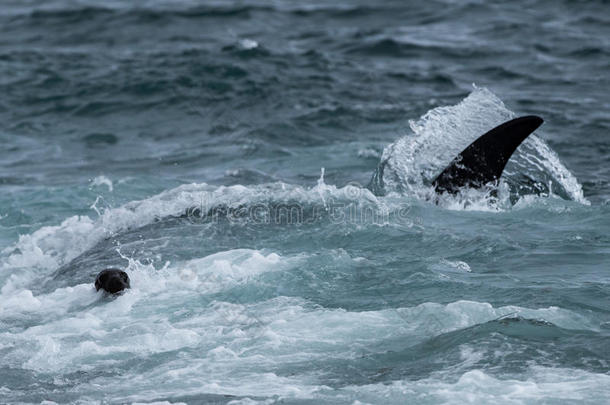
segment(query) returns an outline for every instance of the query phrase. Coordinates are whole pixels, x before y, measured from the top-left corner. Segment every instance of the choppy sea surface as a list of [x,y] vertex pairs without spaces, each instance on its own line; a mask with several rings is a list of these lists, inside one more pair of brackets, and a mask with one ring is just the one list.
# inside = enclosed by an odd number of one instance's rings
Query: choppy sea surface
[[[335,1],[101,2],[54,0],[45,2],[8,0],[0,8],[0,403],[125,403],[144,402],[246,404],[451,404],[608,403],[610,399],[610,7],[607,1],[532,0],[528,1]],[[430,182],[463,148],[487,130],[517,115],[539,114],[546,122],[514,153],[497,193],[465,191],[457,196],[435,197]],[[133,288],[113,298],[94,291],[93,278],[105,267],[126,268]],[[383,166],[383,187],[370,179]]]

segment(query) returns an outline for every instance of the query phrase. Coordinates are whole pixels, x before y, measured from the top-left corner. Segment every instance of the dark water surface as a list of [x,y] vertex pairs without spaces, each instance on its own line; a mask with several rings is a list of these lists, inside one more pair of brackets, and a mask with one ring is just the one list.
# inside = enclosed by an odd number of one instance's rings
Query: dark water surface
[[[402,1],[337,3],[332,1],[107,2],[61,1],[3,1],[0,11],[0,403],[130,402],[355,404],[420,403],[602,403],[610,401],[610,3],[603,1]],[[512,116],[540,114],[546,123],[519,149],[507,167],[497,197],[470,191],[432,203],[430,181],[456,154],[479,135]],[[91,286],[96,273],[109,265],[128,269],[133,288],[119,298],[104,297]],[[384,196],[365,188],[380,161],[384,164]]]

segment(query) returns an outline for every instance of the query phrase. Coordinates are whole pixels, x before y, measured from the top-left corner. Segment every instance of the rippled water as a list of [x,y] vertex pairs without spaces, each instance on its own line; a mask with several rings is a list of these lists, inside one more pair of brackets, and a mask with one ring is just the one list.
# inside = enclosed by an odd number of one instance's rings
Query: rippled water
[[[610,401],[610,187],[610,74],[610,6],[604,1],[420,2],[312,2],[272,1],[94,3],[86,1],[54,0],[43,3],[7,1],[0,10],[0,319],[0,403],[172,402],[249,404],[524,403],[602,403]],[[515,152],[497,193],[466,191],[455,197],[433,197],[430,181],[463,148],[487,130],[513,116],[539,114],[546,123]],[[111,266],[127,269],[133,288],[116,298],[96,293],[92,282],[98,271]],[[375,175],[383,166],[383,183]]]

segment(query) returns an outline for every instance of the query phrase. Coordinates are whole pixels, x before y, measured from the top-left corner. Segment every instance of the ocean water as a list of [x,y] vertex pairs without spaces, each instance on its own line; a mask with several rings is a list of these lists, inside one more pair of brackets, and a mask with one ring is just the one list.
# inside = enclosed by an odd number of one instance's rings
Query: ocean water
[[[0,403],[138,403],[291,404],[513,404],[610,403],[610,5],[604,1],[539,0],[517,1],[312,1],[114,1],[52,0],[44,2],[7,0],[0,8]],[[456,154],[485,131],[517,115],[539,114],[546,122],[514,153],[497,192],[465,190],[457,196],[435,197],[430,182]],[[94,291],[94,276],[106,266],[126,269],[133,288],[113,298]]]

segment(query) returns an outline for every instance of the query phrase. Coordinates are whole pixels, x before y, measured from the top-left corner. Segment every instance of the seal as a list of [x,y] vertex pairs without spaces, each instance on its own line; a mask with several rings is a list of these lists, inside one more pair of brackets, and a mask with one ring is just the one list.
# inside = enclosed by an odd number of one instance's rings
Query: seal
[[112,268],[103,270],[96,276],[95,283],[96,291],[102,289],[108,293],[115,294],[127,288],[130,288],[130,281],[127,273],[121,270]]

